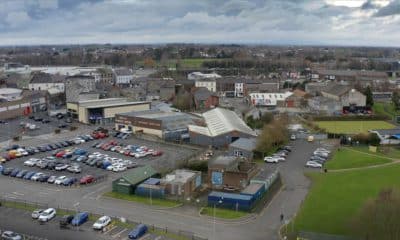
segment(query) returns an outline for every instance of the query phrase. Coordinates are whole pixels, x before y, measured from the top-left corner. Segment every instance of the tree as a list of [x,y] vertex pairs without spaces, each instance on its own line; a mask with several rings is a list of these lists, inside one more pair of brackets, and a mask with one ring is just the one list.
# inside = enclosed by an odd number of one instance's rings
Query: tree
[[285,116],[281,116],[280,118],[273,120],[268,124],[265,124],[262,131],[260,135],[258,136],[257,141],[256,151],[263,153],[268,153],[272,150],[281,145],[287,142],[288,136],[287,123],[287,119]]
[[364,92],[364,94],[366,97],[366,105],[372,107],[374,103],[372,92],[370,88],[370,86],[367,86]]
[[374,239],[387,240],[395,240],[400,239],[400,225],[398,224],[400,221],[400,190],[391,188],[382,190],[375,199],[368,200],[359,213],[354,219],[351,228],[359,239],[366,239],[370,240]]
[[144,67],[147,68],[154,68],[155,66],[155,61],[151,58],[148,58],[144,59]]
[[395,106],[396,110],[399,110],[400,108],[400,97],[397,91],[395,91],[394,93],[393,91],[392,97],[392,101]]
[[191,109],[192,105],[192,98],[190,93],[186,92],[182,93],[177,94],[173,102],[173,106],[178,109],[182,111],[187,111]]

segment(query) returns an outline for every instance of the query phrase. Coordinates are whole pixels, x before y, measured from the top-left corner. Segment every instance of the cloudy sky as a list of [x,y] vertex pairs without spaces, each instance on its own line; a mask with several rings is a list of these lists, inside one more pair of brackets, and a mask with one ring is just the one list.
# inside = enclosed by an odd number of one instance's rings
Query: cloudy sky
[[0,45],[49,44],[58,44],[71,43],[75,44],[94,43],[157,43],[178,42],[211,43],[300,44],[321,44],[377,46],[400,46],[400,0],[0,0]]

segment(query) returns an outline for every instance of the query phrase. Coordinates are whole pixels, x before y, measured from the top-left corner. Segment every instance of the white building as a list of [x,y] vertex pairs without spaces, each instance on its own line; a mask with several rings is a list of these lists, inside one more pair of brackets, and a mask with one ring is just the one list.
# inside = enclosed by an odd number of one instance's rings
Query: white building
[[65,85],[64,80],[65,82],[65,76],[57,75],[52,75],[45,73],[40,72],[35,74],[34,74],[31,79],[28,86],[30,90],[47,91],[51,89],[56,90],[60,92],[64,92],[65,90]]
[[203,80],[196,80],[195,85],[195,87],[200,88],[200,87],[204,87],[208,89],[211,92],[216,92],[217,90],[216,80],[209,80],[211,79],[207,80],[205,79]]
[[2,101],[6,101],[11,102],[9,101],[14,101],[22,99],[22,91],[21,89],[11,88],[0,88],[0,98]]
[[214,79],[221,78],[221,75],[220,75],[216,73],[205,73],[197,72],[193,72],[188,74],[188,80],[192,80],[209,79]]
[[244,83],[235,83],[235,97],[243,97],[244,95]]
[[251,104],[257,106],[277,106],[277,103],[280,101],[285,101],[287,97],[291,96],[292,94],[292,92],[286,92],[284,93],[250,93],[249,96]]
[[115,83],[118,84],[130,84],[133,79],[133,74],[131,70],[126,68],[120,68],[118,69],[113,69]]

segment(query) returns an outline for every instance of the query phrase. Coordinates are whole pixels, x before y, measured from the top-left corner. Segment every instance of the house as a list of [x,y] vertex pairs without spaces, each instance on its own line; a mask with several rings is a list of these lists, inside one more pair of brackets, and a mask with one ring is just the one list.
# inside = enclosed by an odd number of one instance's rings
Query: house
[[295,89],[290,96],[286,98],[285,103],[286,101],[285,106],[289,108],[302,108],[307,106],[308,104],[307,102],[308,100],[311,96],[304,91],[303,91],[299,89]]
[[47,73],[39,72],[33,74],[28,85],[30,90],[38,90],[38,91],[42,90],[46,91],[53,88],[53,89],[57,89],[62,92],[66,91],[65,90],[65,83],[64,83],[66,76],[60,75],[52,75]]
[[228,149],[229,155],[238,157],[242,157],[248,159],[253,159],[254,153],[255,148],[256,150],[256,142],[257,144],[256,138],[239,138],[239,139],[230,144],[229,145]]
[[315,96],[319,95],[322,90],[328,86],[329,81],[326,81],[322,82],[313,82],[305,84],[305,92],[313,96]]
[[198,88],[204,87],[208,89],[211,92],[217,92],[217,84],[216,80],[208,79],[202,79],[200,80],[196,80],[195,83],[195,87]]
[[201,114],[204,123],[202,126],[196,125],[190,125],[188,126],[190,138],[190,142],[193,144],[205,146],[211,146],[216,148],[223,147],[227,147],[229,144],[242,137],[253,137],[257,135],[251,128],[247,126],[245,122],[234,112],[223,108],[218,107]]
[[133,74],[131,70],[126,68],[119,68],[117,69],[113,69],[114,77],[114,83],[118,85],[130,85],[132,80],[133,80]]
[[366,96],[360,92],[354,89],[349,86],[335,83],[330,83],[326,88],[321,91],[322,96],[340,102],[343,108],[344,107],[365,107],[366,105]]
[[210,160],[208,166],[208,173],[207,180],[208,186],[212,189],[219,189],[221,190],[229,188],[232,189],[244,189],[249,183],[252,178],[258,173],[258,169],[256,164],[241,160],[241,159],[234,156],[219,156],[214,159]]
[[68,76],[66,79],[65,84],[65,88],[66,102],[68,102],[79,101],[79,97],[80,93],[89,92],[95,91],[96,87],[95,77],[91,76],[80,75],[76,75],[74,76]]
[[208,109],[216,107],[219,105],[219,97],[214,93],[210,92],[207,88],[203,87],[201,87],[193,90],[193,94],[195,107],[197,110],[204,109]]
[[145,166],[132,169],[126,173],[121,177],[117,179],[112,182],[112,191],[114,192],[126,194],[133,194],[135,191],[137,186],[145,181],[150,178],[154,177],[158,177],[161,175],[149,165],[145,165]]

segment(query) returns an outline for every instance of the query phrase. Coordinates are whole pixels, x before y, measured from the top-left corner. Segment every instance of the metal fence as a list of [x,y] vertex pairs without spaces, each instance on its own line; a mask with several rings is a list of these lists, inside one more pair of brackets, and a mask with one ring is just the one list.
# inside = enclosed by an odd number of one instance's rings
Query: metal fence
[[338,235],[326,234],[311,232],[304,232],[302,231],[297,234],[297,240],[355,240],[355,239],[350,237]]
[[[123,219],[118,216],[107,215],[113,219],[123,224],[126,228],[140,224],[146,224],[150,230],[154,232],[156,235],[171,234],[179,237],[179,239],[185,238],[189,240],[207,240],[207,238],[198,235],[192,232],[184,230],[179,230],[173,229],[166,227],[160,227],[153,224],[142,222],[138,222],[127,219]],[[70,214],[71,215],[75,214],[79,211],[84,211],[84,209],[74,209],[66,208],[62,206],[52,204],[52,205],[41,203],[22,200],[14,200],[0,198],[0,206],[4,205],[4,206],[12,208],[25,210],[30,211],[34,209],[45,209],[51,207],[56,208],[58,214],[66,215]],[[101,214],[93,213],[85,211],[89,213],[89,220],[97,219],[106,214]],[[84,231],[83,229],[79,229],[80,231]]]

